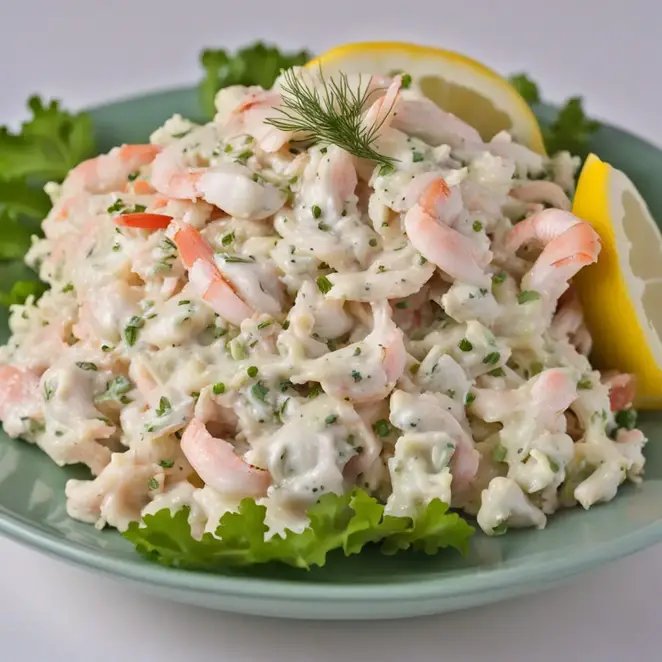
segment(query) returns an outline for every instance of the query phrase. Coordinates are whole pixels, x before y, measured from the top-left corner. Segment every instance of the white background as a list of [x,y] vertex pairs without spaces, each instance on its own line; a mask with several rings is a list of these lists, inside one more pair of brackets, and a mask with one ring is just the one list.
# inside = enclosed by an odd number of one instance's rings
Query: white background
[[[259,2],[217,0],[201,1],[0,0],[0,123],[21,120],[26,97],[34,92],[63,98],[68,107],[79,107],[138,92],[191,83],[199,76],[197,56],[202,46],[238,46],[259,37],[293,48],[304,46],[319,51],[339,42],[361,39],[400,39],[440,45],[475,56],[503,73],[526,69],[541,81],[545,97],[553,102],[580,91],[586,96],[588,112],[662,144],[660,77],[662,6],[655,0],[621,2],[610,0],[441,0],[394,2],[387,0],[271,0]],[[372,623],[289,622],[228,615],[160,601],[123,584],[70,567],[0,539],[0,659],[67,661],[146,660],[298,661],[355,660],[501,660],[526,661],[658,659],[662,638],[659,599],[662,589],[662,545],[607,566],[542,594],[465,612],[408,621]]]

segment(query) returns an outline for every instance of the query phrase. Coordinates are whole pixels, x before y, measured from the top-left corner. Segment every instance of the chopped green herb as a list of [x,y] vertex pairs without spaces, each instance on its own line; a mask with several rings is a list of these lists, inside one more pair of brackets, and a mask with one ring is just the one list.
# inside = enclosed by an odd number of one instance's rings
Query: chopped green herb
[[473,346],[471,342],[466,338],[462,338],[459,342],[458,345],[459,349],[464,352],[468,352],[473,350]]
[[52,398],[55,392],[56,388],[51,382],[45,380],[43,389],[44,391],[44,398],[47,402]]
[[377,436],[382,438],[386,437],[390,434],[391,430],[391,426],[388,420],[384,419],[378,419],[372,426],[373,430]]
[[504,377],[505,375],[505,371],[500,367],[493,370],[489,371],[489,375],[493,377]]
[[503,283],[506,279],[508,275],[504,272],[500,272],[498,273],[493,275],[492,278],[492,282],[494,285],[498,285]]
[[97,371],[98,369],[97,365],[95,363],[82,361],[80,362],[76,362],[76,366],[83,370],[90,371]]
[[468,392],[465,398],[465,405],[469,405],[475,401],[476,396],[473,392]]
[[124,337],[126,342],[129,346],[133,346],[137,339],[139,330],[144,326],[144,320],[137,316],[132,316],[129,320],[124,330]]
[[329,414],[325,419],[325,424],[327,425],[331,425],[335,423],[339,417],[335,414]]
[[592,380],[588,377],[582,377],[577,383],[577,388],[581,390],[586,390],[591,389],[593,388],[593,384]]
[[485,364],[489,365],[493,365],[497,363],[500,359],[500,353],[498,352],[490,352],[484,357],[482,362]]
[[322,214],[322,210],[320,206],[319,206],[315,204],[311,206],[311,210],[312,214],[315,219],[319,219],[320,218]]
[[385,164],[380,166],[379,171],[379,175],[381,176],[385,176],[389,175],[393,173],[395,169],[394,168],[391,164]]
[[320,292],[324,294],[328,293],[332,288],[332,283],[327,277],[322,275],[317,277],[316,282],[318,288]]
[[265,320],[257,324],[257,329],[260,330],[264,329],[272,325],[274,321],[270,320]]
[[173,467],[174,465],[174,460],[170,459],[163,459],[159,461],[159,465],[163,468],[168,469]]
[[116,213],[122,211],[125,207],[124,202],[120,199],[119,198],[113,203],[107,207],[107,213]]
[[362,380],[363,378],[360,372],[356,371],[357,370],[352,370],[351,373],[352,378],[354,382],[358,382]]
[[397,308],[400,309],[404,309],[408,308],[408,304],[409,305],[407,301],[400,301],[395,304],[396,309]]
[[424,159],[424,155],[420,152],[414,150],[412,154],[412,162],[416,163],[417,162],[422,162]]
[[69,282],[61,289],[62,293],[66,293],[74,291],[74,287],[73,283]]
[[234,242],[235,238],[235,236],[234,232],[230,232],[222,237],[221,242],[223,246],[227,246]]
[[519,304],[523,304],[540,299],[541,297],[540,293],[536,291],[532,290],[525,290],[520,292],[517,296],[517,300]]
[[411,86],[412,80],[411,74],[405,73],[401,75],[401,88],[403,89],[407,89]]
[[105,353],[111,352],[114,348],[113,346],[110,346],[106,344],[103,344],[101,347],[101,351]]
[[151,490],[155,490],[159,488],[159,484],[158,480],[153,477],[149,479],[148,485],[148,489]]
[[474,232],[479,232],[483,229],[483,225],[481,221],[477,220],[474,220],[472,224],[472,228]]
[[618,411],[615,415],[615,422],[619,428],[625,428],[630,430],[636,427],[638,414],[636,409],[632,408],[629,408]]
[[219,252],[218,254],[225,262],[229,264],[234,263],[240,263],[249,264],[255,262],[254,258],[250,257],[246,257]]
[[171,404],[169,400],[165,396],[161,396],[159,402],[158,406],[156,409],[156,414],[160,417],[169,414],[172,410]]
[[262,383],[258,381],[251,388],[251,394],[258,400],[265,402],[266,396],[270,390],[265,387]]
[[95,397],[95,403],[98,403],[108,401],[114,401],[123,402],[123,398],[126,399],[125,394],[132,389],[133,386],[130,380],[126,376],[119,375],[106,384],[106,388],[104,392]]
[[132,182],[136,180],[137,179],[139,175],[139,171],[134,171],[128,175],[128,181]]
[[353,356],[357,356],[361,354],[362,351],[360,346],[357,346],[354,351],[353,354]]
[[179,306],[188,305],[192,302],[191,301],[187,299],[183,299],[185,300],[180,300],[178,303]]

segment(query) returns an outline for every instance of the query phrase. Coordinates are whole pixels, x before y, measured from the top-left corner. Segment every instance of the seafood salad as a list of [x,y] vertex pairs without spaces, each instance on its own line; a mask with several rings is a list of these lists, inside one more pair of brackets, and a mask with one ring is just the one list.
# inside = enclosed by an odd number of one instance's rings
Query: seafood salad
[[0,416],[7,434],[35,443],[59,465],[83,463],[93,476],[66,484],[67,511],[76,520],[123,530],[146,515],[187,508],[192,534],[214,533],[220,518],[247,497],[264,506],[269,534],[306,529],[308,509],[327,493],[340,495],[358,487],[378,499],[388,515],[412,518],[435,498],[475,519],[485,534],[499,534],[512,527],[542,527],[558,509],[610,501],[624,482],[642,479],[644,433],[623,421],[635,394],[629,375],[595,370],[587,358],[592,342],[570,279],[599,258],[600,240],[593,228],[569,212],[578,159],[564,151],[551,159],[513,141],[505,131],[486,142],[474,128],[433,104],[408,77],[344,76],[334,91],[363,90],[346,124],[367,141],[353,148],[327,134],[314,141],[303,127],[290,126],[297,89],[323,101],[328,80],[311,70],[290,69],[270,88],[231,86],[218,92],[214,120],[200,126],[176,114],[152,134],[150,144],[119,146],[72,169],[63,183],[46,187],[54,204],[25,259],[51,287],[41,298],[12,307],[10,342],[0,350]]

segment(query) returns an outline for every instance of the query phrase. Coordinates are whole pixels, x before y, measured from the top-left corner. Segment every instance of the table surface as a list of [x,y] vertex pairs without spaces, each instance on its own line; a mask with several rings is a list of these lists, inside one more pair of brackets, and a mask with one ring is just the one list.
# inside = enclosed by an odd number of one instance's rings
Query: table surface
[[[471,54],[503,72],[527,70],[541,82],[545,98],[554,102],[582,91],[589,113],[662,144],[659,110],[662,103],[658,66],[662,52],[658,31],[662,5],[645,0],[621,3],[610,0],[555,0],[449,2],[445,0],[411,0],[404,6],[389,0],[244,2],[234,5],[217,1],[189,0],[176,6],[157,0],[98,2],[87,0],[22,0],[3,8],[0,34],[1,71],[0,122],[17,123],[24,115],[24,101],[32,92],[63,98],[68,107],[81,107],[134,93],[192,83],[199,77],[197,54],[203,46],[237,47],[257,37],[293,48],[307,46],[318,51],[340,42],[363,39],[397,39],[437,44]],[[656,600],[662,591],[662,545],[595,570],[544,593],[468,611],[404,621],[353,623],[290,622],[231,615],[161,601],[120,582],[74,568],[3,539],[0,543],[0,639],[5,660],[160,660],[317,660],[515,660],[556,661],[561,657],[588,660],[657,659],[662,640]]]

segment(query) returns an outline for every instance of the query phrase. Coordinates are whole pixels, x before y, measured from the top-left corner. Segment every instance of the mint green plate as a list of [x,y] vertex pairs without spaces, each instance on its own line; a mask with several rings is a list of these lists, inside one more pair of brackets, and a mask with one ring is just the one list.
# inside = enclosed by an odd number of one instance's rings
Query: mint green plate
[[[601,563],[633,552],[662,539],[662,412],[643,416],[643,428],[651,440],[648,448],[646,480],[640,487],[627,486],[614,501],[588,511],[572,510],[553,517],[546,531],[523,531],[492,539],[477,534],[466,559],[448,552],[431,558],[413,553],[387,558],[371,551],[353,558],[332,557],[325,568],[307,572],[279,566],[259,567],[251,571],[210,574],[170,569],[147,563],[115,531],[100,531],[66,517],[63,485],[79,471],[75,468],[60,469],[36,448],[0,433],[0,530],[13,539],[74,563],[133,582],[162,597],[233,612],[296,618],[355,619],[393,618],[442,612],[491,602],[535,591]],[[194,118],[198,113],[196,97],[192,88],[140,96],[92,110],[100,146],[105,150],[118,143],[144,141],[154,127],[176,111]],[[656,217],[662,219],[662,190],[656,182],[662,172],[662,152],[638,138],[612,127],[603,127],[595,137],[592,147],[599,155],[626,171],[640,188]],[[6,317],[0,323],[6,338]]]

